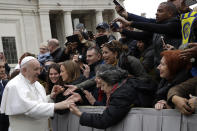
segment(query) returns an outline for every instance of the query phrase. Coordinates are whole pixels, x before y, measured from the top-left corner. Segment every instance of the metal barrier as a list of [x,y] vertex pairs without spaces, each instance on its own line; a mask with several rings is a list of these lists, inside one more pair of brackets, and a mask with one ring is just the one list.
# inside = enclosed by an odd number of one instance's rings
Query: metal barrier
[[[93,128],[82,126],[79,123],[79,118],[71,113],[68,113],[64,115],[60,115],[56,114],[55,115],[52,122],[53,130],[54,131],[197,131],[197,114],[194,114],[190,116],[181,115],[177,110],[168,109],[162,110],[159,111],[151,108],[134,108],[130,110],[130,111],[123,121],[119,122],[120,123],[116,125],[106,129],[107,130],[101,130]],[[80,107],[80,110],[84,112],[95,113],[102,113],[105,107],[94,107],[86,106],[88,107],[83,106],[85,107]]]

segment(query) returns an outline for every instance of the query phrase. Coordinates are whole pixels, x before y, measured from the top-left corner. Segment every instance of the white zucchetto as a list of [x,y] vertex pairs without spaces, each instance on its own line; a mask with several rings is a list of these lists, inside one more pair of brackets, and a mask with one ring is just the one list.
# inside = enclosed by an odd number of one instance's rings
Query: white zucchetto
[[21,62],[20,66],[24,65],[25,64],[31,60],[37,59],[36,58],[32,56],[28,56],[24,58],[23,59]]

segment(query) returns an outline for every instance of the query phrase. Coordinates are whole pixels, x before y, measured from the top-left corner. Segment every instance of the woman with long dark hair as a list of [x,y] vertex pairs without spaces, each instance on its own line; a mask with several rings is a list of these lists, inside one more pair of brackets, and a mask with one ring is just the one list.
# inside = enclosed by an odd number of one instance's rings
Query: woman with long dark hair
[[52,89],[54,85],[61,85],[62,83],[62,78],[60,76],[60,65],[56,63],[52,64],[51,64],[48,69],[47,79],[46,90],[47,93],[50,94]]

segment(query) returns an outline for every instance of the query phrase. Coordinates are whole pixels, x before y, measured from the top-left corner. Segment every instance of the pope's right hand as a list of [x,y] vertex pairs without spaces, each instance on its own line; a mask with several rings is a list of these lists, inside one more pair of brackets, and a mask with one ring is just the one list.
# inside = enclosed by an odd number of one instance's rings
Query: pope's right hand
[[66,98],[66,100],[56,103],[55,102],[55,106],[54,109],[57,110],[61,110],[68,109],[70,105],[75,104],[73,100],[69,99],[71,100],[67,100]]

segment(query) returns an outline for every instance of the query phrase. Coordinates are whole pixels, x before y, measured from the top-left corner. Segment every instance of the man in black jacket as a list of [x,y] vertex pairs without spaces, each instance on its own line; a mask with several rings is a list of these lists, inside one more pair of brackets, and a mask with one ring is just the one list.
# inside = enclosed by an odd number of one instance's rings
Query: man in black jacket
[[[3,80],[3,78],[5,74],[5,66],[4,62],[0,62],[0,104],[1,106],[1,101],[4,89],[8,81],[7,80]],[[4,115],[5,114],[0,114],[0,131],[8,131],[9,123],[9,121],[8,116]]]
[[[151,19],[136,15],[132,13],[127,12],[126,10],[123,10],[119,7],[121,6],[116,6],[116,8],[115,8],[118,14],[123,17],[129,21],[145,22],[151,22],[156,23],[156,19]],[[187,0],[167,0],[167,2],[172,2],[176,7],[179,13],[179,14],[184,13],[190,12],[192,10],[188,7],[190,6],[187,6],[185,2]]]
[[95,67],[100,64],[102,63],[102,54],[99,48],[95,47],[91,47],[87,50],[86,57],[86,61],[90,69],[89,77],[88,77],[89,79],[94,77],[95,75]]
[[132,37],[137,40],[147,40],[151,35],[152,33],[152,41],[154,48],[154,60],[155,70],[158,65],[159,65],[161,57],[160,58],[160,53],[164,50],[163,48],[165,44],[169,44],[177,48],[180,46],[181,42],[181,22],[180,20],[176,18],[177,14],[177,11],[175,6],[170,2],[162,2],[159,6],[157,10],[156,17],[156,22],[158,23],[151,22],[153,23],[147,22],[141,22],[131,21],[129,22],[123,19],[119,18],[118,18],[114,21],[119,21],[125,25],[129,25],[135,28],[137,28],[145,31],[143,32],[134,32],[125,30],[125,29],[119,31],[123,34],[128,37]]
[[48,41],[48,48],[50,52],[51,57],[52,55],[53,61],[57,63],[62,62],[70,58],[67,58],[64,52],[65,49],[60,47],[59,42],[57,39],[51,39],[49,40]]

